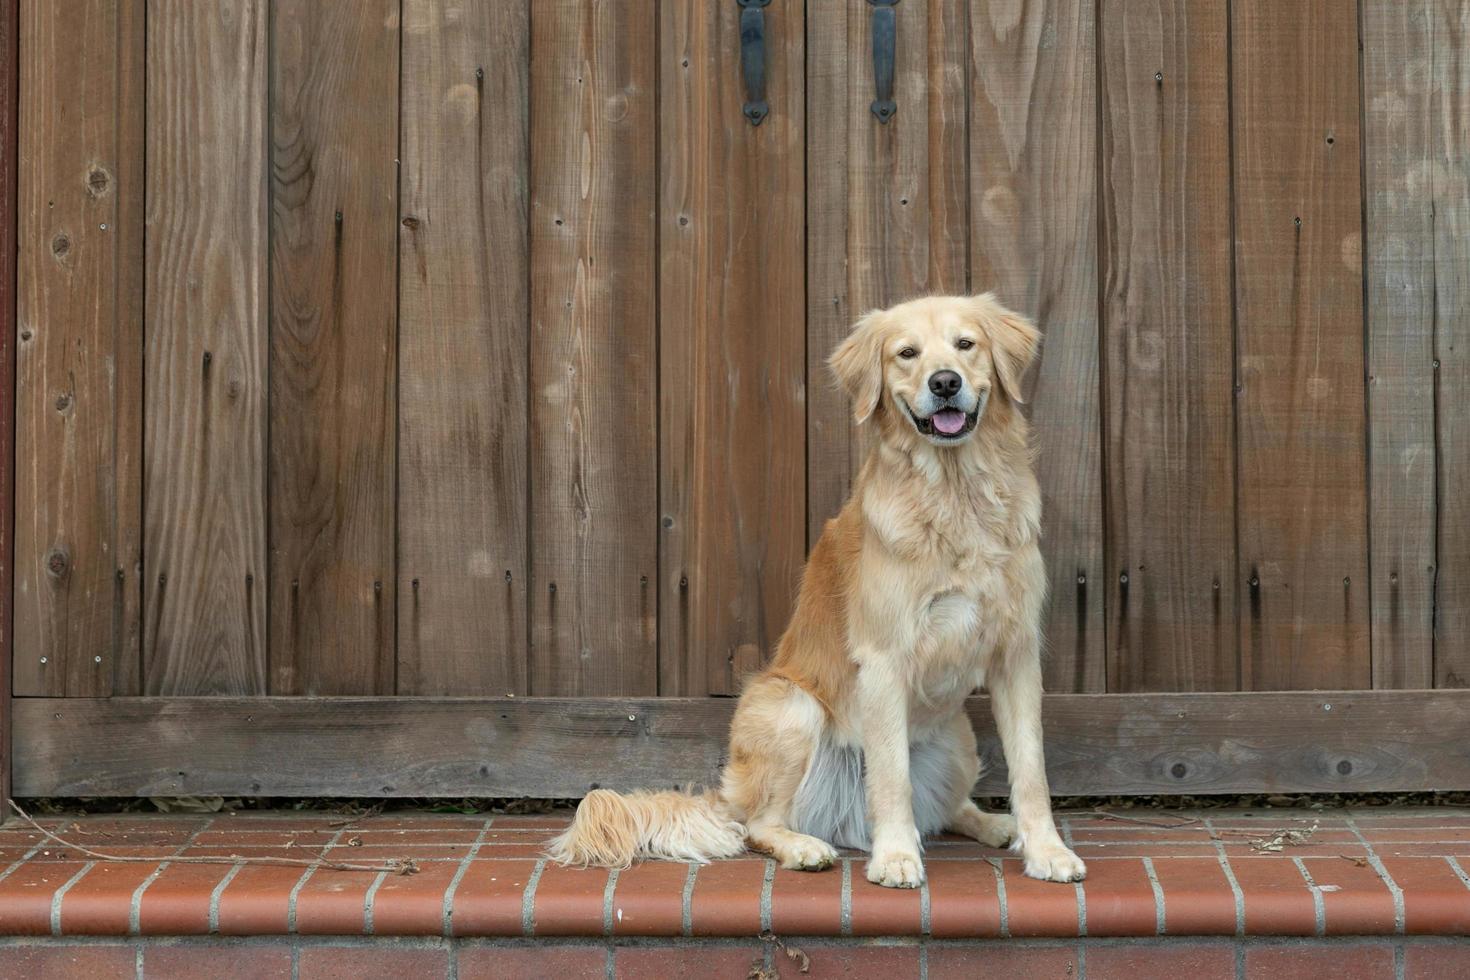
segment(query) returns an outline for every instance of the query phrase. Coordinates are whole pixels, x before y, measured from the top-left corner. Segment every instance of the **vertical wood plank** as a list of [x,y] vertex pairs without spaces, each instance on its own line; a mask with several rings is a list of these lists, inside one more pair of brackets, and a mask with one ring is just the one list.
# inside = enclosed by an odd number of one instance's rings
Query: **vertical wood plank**
[[1456,204],[1436,199],[1433,169],[1443,148],[1432,105],[1435,96],[1433,3],[1367,1],[1362,4],[1363,139],[1368,363],[1369,462],[1373,686],[1423,688],[1433,686],[1435,539],[1437,460],[1435,404],[1436,258],[1435,226],[1440,208]]
[[1230,240],[1229,84],[1226,7],[1211,0],[1155,0],[1129,4],[1101,21],[1102,179],[1100,206],[1107,427],[1106,552],[1109,557],[1108,691],[1235,691],[1238,681],[1234,500],[1234,366]]
[[449,0],[406,0],[403,11],[402,140],[403,146],[400,290],[398,693],[408,695],[507,695],[527,692],[527,223],[529,5],[524,2],[486,4]]
[[679,0],[660,5],[660,308],[660,694],[736,693],[741,676],[761,665],[786,623],[798,584],[806,537],[805,439],[804,142],[804,4],[788,0],[765,8],[766,87],[770,113],[758,127],[743,118],[737,3]]
[[[15,525],[15,363],[17,256],[19,109],[19,0],[0,0],[0,800],[10,800],[12,787],[12,670],[14,654],[14,588],[16,583],[13,546]],[[0,825],[9,818],[0,817]]]
[[1434,189],[1433,222],[1435,354],[1439,369],[1436,387],[1439,507],[1436,551],[1435,687],[1470,687],[1470,543],[1470,443],[1470,324],[1470,128],[1465,121],[1470,117],[1470,5],[1441,0],[1428,8],[1433,20],[1431,113],[1435,133],[1430,167]]
[[1470,106],[1470,7],[1450,0],[1370,1],[1363,4],[1364,191],[1366,227],[1371,523],[1373,686],[1420,688],[1470,686],[1470,655],[1462,638],[1470,624],[1470,508],[1461,492],[1470,459],[1470,411],[1462,395],[1470,378],[1470,160],[1470,133],[1463,123]]
[[1348,0],[1295,4],[1236,0],[1232,9],[1238,347],[1239,528],[1242,605],[1243,686],[1247,689],[1368,688],[1370,678],[1362,303],[1357,6]]
[[142,327],[136,300],[141,294],[141,85],[136,8],[88,0],[23,4],[21,63],[20,292],[18,299],[18,451],[16,634],[22,653],[14,668],[17,694],[89,696],[137,692],[139,653],[140,408]]
[[272,693],[322,695],[393,693],[394,663],[397,210],[398,10],[397,0],[280,0],[273,9],[271,139],[272,156],[269,518],[270,522],[270,688]]
[[530,690],[535,695],[631,695],[657,693],[657,509],[656,58],[656,7],[559,0],[534,6],[531,63],[532,173],[531,240],[532,267],[530,385],[532,575]]
[[851,408],[828,374],[826,358],[863,312],[927,293],[961,292],[966,288],[968,247],[966,101],[966,9],[958,0],[931,0],[896,7],[896,115],[881,124],[869,108],[875,96],[870,7],[833,0],[814,0],[808,7],[807,259],[808,273],[808,538],[812,544],[845,500],[869,445],[851,424]]
[[253,0],[205,5],[186,0],[156,0],[148,7],[146,349],[144,690],[149,694],[266,694],[265,596],[266,542],[265,498],[267,314],[267,4]]
[[1023,5],[973,1],[970,5],[971,71],[970,124],[972,287],[978,291],[992,289],[1010,306],[1034,318],[1045,334],[1040,364],[1028,388],[1043,498],[1043,550],[1050,576],[1046,689],[1059,692],[1100,692],[1105,686],[1104,582],[1098,331],[1096,94],[1093,2],[1049,1]]

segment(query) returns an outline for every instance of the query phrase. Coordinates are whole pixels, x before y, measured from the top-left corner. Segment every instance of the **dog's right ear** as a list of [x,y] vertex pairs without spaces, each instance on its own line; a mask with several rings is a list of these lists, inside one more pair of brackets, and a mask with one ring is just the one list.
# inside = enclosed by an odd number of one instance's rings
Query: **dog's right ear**
[[829,359],[829,365],[840,385],[852,401],[855,424],[863,424],[877,408],[882,392],[882,311],[874,311],[865,315],[857,322],[849,336],[839,345]]

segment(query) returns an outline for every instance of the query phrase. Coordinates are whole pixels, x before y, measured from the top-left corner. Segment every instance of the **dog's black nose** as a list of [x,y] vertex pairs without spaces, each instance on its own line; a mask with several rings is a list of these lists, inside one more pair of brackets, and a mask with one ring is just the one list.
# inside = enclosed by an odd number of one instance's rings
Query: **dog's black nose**
[[947,398],[958,394],[962,386],[962,380],[958,373],[952,370],[943,370],[932,374],[928,380],[928,387],[933,394],[942,398]]

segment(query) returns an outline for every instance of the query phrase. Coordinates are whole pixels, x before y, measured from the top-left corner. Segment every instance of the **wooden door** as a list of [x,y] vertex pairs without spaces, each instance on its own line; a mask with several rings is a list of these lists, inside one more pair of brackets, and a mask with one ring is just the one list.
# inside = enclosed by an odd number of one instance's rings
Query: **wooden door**
[[[992,290],[1043,326],[1045,353],[1027,386],[1045,505],[1049,708],[1061,791],[1205,791],[1283,785],[1354,789],[1444,786],[1446,732],[1462,732],[1470,531],[1454,478],[1470,458],[1458,389],[1467,343],[1465,57],[1454,3],[1346,3],[925,0],[615,3],[604,0],[233,0],[220,4],[20,0],[16,236],[13,706],[19,791],[576,795],[592,785],[709,777],[733,696],[769,655],[790,614],[806,551],[845,497],[867,445],[826,373],[825,357],[863,311],[924,293]],[[1266,725],[1255,764],[1226,779],[1222,754],[1233,725]],[[884,59],[874,23],[892,17],[892,109],[873,111]],[[764,113],[748,113],[741,45],[765,66]],[[1412,722],[1383,688],[1438,688]],[[1424,733],[1424,748],[1380,748],[1388,723]],[[402,770],[385,778],[363,744]]]

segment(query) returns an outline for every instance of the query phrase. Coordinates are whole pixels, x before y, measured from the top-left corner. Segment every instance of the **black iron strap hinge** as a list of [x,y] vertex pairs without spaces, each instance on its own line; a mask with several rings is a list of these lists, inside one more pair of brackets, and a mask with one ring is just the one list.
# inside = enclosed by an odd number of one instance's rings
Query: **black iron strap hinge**
[[872,7],[871,27],[875,98],[870,107],[872,112],[879,122],[885,124],[897,113],[894,98],[896,43],[896,13],[894,9],[899,0],[867,0]]

